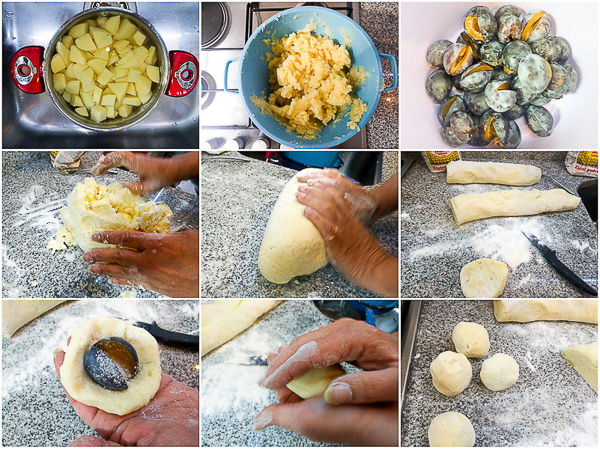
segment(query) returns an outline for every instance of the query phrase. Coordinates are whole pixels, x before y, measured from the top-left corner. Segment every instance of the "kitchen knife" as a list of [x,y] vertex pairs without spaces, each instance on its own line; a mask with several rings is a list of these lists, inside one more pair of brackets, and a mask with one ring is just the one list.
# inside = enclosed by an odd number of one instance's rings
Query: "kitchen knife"
[[550,249],[545,245],[539,242],[539,241],[535,235],[528,233],[521,229],[521,231],[534,246],[537,247],[544,257],[555,270],[566,280],[572,285],[583,292],[596,297],[599,294],[590,286],[558,259],[556,252]]
[[185,349],[191,349],[197,351],[199,350],[199,335],[193,335],[169,331],[160,328],[154,320],[152,324],[137,322],[131,324],[144,329],[150,333],[159,343],[169,346]]

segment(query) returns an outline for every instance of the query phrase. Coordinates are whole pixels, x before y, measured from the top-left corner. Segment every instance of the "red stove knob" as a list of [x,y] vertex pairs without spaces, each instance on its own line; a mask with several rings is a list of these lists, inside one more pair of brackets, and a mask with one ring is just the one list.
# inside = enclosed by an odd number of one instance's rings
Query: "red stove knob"
[[26,93],[35,94],[44,92],[44,85],[41,76],[41,66],[43,58],[44,47],[38,46],[30,46],[19,49],[12,58],[11,65],[11,74],[14,82],[19,89]]

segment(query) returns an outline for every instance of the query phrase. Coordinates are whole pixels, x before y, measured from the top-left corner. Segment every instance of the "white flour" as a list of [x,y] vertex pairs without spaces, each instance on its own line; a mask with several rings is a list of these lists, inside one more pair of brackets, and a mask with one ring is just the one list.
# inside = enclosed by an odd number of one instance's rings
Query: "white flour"
[[571,243],[574,247],[582,252],[584,252],[585,249],[589,248],[589,244],[586,242],[580,242],[576,240],[572,240]]
[[51,199],[56,198],[56,194],[46,192],[44,187],[38,185],[34,185],[27,194],[20,199],[22,205],[16,215],[17,219],[12,227],[18,227],[28,223],[30,227],[37,228],[51,232],[55,232],[60,226],[57,211],[66,204],[66,199]]

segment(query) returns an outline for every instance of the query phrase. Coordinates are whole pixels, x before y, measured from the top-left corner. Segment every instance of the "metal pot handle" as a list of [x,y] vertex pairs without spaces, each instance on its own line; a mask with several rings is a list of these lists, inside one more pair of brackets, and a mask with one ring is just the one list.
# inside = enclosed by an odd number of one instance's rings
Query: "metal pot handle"
[[197,83],[198,77],[198,61],[196,57],[188,52],[178,50],[169,52],[169,56],[171,63],[171,70],[168,89],[167,87],[166,95],[174,97],[182,97],[192,92]]
[[239,61],[239,58],[234,58],[227,61],[225,66],[224,77],[224,90],[227,92],[232,93],[239,94],[239,92],[228,88],[228,73],[230,64],[234,62]]
[[38,46],[28,46],[18,50],[13,57],[11,63],[11,75],[14,82],[19,89],[28,94],[38,94],[44,92],[45,89],[42,80],[42,72],[41,68],[43,59],[44,47]]
[[393,85],[389,87],[384,88],[383,91],[387,91],[396,89],[398,86],[398,72],[397,63],[395,57],[389,54],[379,53],[380,57],[386,58],[389,59],[392,64],[393,80]]

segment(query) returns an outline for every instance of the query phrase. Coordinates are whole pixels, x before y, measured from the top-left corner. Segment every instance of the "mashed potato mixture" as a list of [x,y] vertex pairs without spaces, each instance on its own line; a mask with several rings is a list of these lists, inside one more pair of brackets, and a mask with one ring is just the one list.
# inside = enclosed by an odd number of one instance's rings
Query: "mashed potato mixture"
[[268,101],[253,94],[251,102],[264,113],[269,114],[285,125],[288,132],[295,131],[306,139],[315,139],[320,130],[331,121],[338,122],[346,111],[350,110],[350,120],[347,125],[350,129],[357,129],[357,124],[369,107],[360,98],[352,96],[353,91],[361,85],[369,74],[361,67],[352,66],[350,55],[345,45],[338,45],[330,38],[310,33],[318,28],[315,23],[311,23],[297,33],[292,33],[279,40],[262,40],[265,44],[271,47],[272,54],[268,53],[271,91]]

